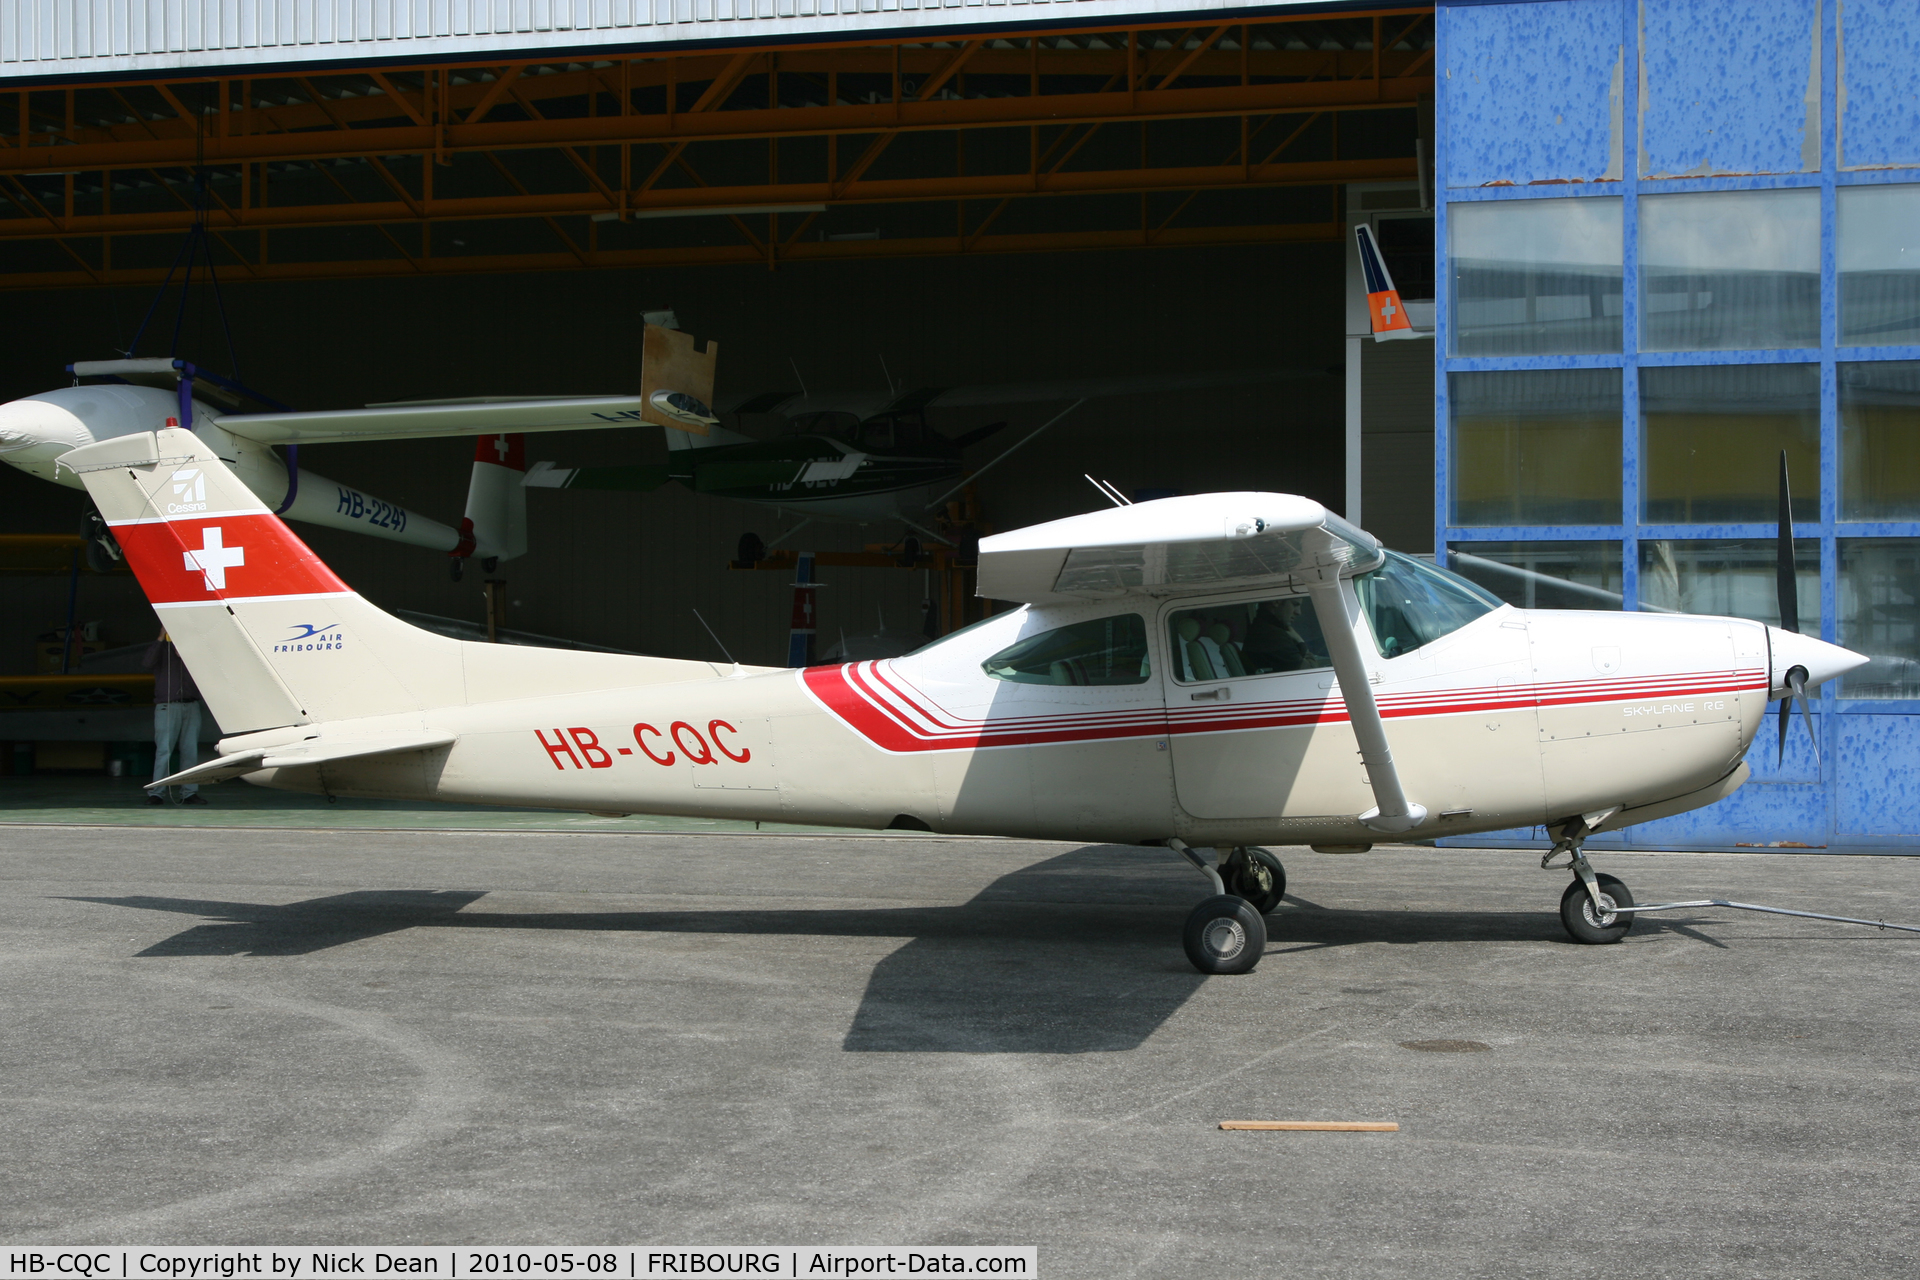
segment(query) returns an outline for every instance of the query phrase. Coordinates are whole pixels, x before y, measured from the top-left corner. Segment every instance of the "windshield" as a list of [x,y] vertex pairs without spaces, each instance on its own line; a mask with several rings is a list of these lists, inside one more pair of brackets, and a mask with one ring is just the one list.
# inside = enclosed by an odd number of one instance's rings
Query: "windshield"
[[821,435],[852,443],[861,422],[854,413],[828,410],[801,414],[788,419],[786,425],[786,435]]
[[1421,648],[1501,606],[1501,600],[1464,578],[1399,553],[1387,550],[1384,565],[1353,580],[1381,656],[1389,658]]

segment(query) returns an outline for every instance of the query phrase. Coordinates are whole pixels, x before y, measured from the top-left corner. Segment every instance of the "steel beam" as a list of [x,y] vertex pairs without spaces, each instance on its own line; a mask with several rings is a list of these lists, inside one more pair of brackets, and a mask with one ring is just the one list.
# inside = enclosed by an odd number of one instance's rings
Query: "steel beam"
[[[1191,246],[1342,242],[1344,227],[1330,223],[1165,229],[1159,232],[1134,230],[863,241],[791,241],[778,246],[778,261],[787,262]],[[767,261],[765,246],[740,245],[541,254],[439,256],[431,258],[223,265],[224,279],[258,281],[450,275],[492,272],[756,264]],[[159,284],[167,272],[160,267],[88,272],[26,272],[0,276],[0,291]]]
[[[1416,176],[1412,158],[1094,171],[974,175],[861,181],[843,189],[827,182],[671,188],[627,193],[628,215],[718,208],[738,212],[816,204],[861,205],[1174,191],[1231,190],[1411,179]],[[205,218],[209,231],[246,230],[589,215],[617,211],[619,199],[596,190],[560,193],[529,193],[522,186],[520,194],[480,197],[362,201],[242,208],[214,206]],[[63,217],[42,209],[33,217],[0,218],[0,241],[179,232],[192,227],[196,214],[189,208],[163,211]]]
[[1215,117],[1320,110],[1411,107],[1432,90],[1432,77],[1401,77],[1392,79],[1220,86],[1016,97],[890,102],[811,108],[777,108],[450,124],[441,129],[416,125],[324,129],[291,133],[140,139],[58,146],[0,147],[0,173],[62,172],[424,154],[445,151],[492,151],[567,146],[761,139],[846,134]]

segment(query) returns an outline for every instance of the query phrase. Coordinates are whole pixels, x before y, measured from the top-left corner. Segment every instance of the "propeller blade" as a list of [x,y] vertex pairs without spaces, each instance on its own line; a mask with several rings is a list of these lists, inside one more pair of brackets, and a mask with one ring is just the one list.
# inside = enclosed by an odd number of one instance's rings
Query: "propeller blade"
[[[1792,691],[1792,701],[1797,702],[1812,745],[1817,766],[1821,759],[1805,687],[1806,673],[1798,666],[1788,672],[1788,680]],[[1783,698],[1782,705],[1784,711],[1787,707],[1789,702]]]
[[1785,747],[1789,735],[1792,708],[1790,698],[1779,699],[1777,720],[1778,730],[1778,750],[1777,763],[1783,764]]
[[1779,462],[1778,530],[1776,571],[1778,604],[1781,630],[1799,633],[1793,530],[1787,454],[1782,449]]

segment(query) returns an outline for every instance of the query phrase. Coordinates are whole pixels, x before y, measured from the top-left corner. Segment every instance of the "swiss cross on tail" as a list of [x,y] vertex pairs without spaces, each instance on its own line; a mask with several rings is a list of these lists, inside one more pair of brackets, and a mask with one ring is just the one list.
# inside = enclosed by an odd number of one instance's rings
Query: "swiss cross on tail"
[[523,473],[526,469],[524,443],[524,435],[520,433],[505,433],[478,438],[474,461],[490,463]]
[[1354,228],[1367,294],[1372,333],[1377,341],[1424,336],[1413,329],[1406,315],[1404,305],[1381,256],[1369,225],[1362,223]]
[[189,463],[162,479],[149,499],[148,514],[131,519],[112,519],[108,522],[153,605],[342,593],[348,590],[278,518],[267,512],[250,493],[217,492],[203,468]]

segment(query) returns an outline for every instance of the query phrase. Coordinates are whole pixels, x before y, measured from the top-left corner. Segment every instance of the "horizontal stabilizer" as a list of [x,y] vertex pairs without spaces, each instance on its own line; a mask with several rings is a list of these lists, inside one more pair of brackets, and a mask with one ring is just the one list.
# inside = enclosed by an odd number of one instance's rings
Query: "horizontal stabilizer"
[[426,749],[452,744],[456,735],[446,732],[426,732],[367,740],[328,742],[317,738],[284,746],[252,749],[224,756],[163,778],[149,785],[155,787],[218,782],[261,770],[313,765],[339,760]]
[[541,461],[533,464],[528,470],[523,484],[527,487],[579,489],[626,492],[648,492],[667,484],[674,476],[668,466],[657,464],[605,467],[563,468],[549,461]]
[[285,444],[489,435],[507,432],[536,432],[640,426],[644,401],[638,396],[620,396],[525,399],[474,399],[377,405],[359,409],[224,415],[217,420],[224,429],[244,438],[268,444]]

